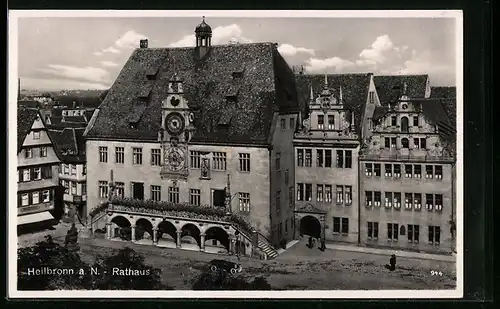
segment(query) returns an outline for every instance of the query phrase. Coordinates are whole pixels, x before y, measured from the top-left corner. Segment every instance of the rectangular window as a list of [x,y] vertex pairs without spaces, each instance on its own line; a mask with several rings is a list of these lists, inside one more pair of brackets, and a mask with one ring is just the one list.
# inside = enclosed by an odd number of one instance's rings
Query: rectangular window
[[434,171],[435,179],[442,179],[443,177],[443,170],[441,165],[435,165],[434,167]]
[[276,167],[276,171],[280,171],[281,169],[281,152],[277,152],[276,154],[275,163]]
[[316,160],[316,166],[319,167],[323,167],[324,163],[323,149],[317,149],[316,152],[317,153]]
[[328,129],[330,130],[334,130],[335,128],[335,126],[334,115],[328,115]]
[[378,222],[367,222],[368,224],[368,239],[374,239],[374,240],[378,239],[378,231],[379,229],[378,224],[379,226]]
[[413,119],[413,126],[418,127],[419,125],[419,118],[418,116],[414,116]]
[[405,209],[411,209],[413,205],[412,204],[413,200],[412,193],[405,193]]
[[199,189],[190,189],[190,203],[191,205],[200,206],[201,204],[201,190]]
[[384,148],[390,148],[390,139],[389,137],[385,137],[384,140]]
[[365,163],[365,175],[369,177],[372,176],[373,172],[373,164],[371,163]]
[[40,199],[39,192],[37,191],[33,192],[32,193],[32,204],[38,204],[40,203]]
[[399,227],[397,223],[388,223],[387,226],[387,232],[388,232],[387,236],[389,241],[398,241]]
[[370,91],[369,94],[369,103],[374,104],[375,101],[374,96],[375,95],[374,91]]
[[406,178],[412,178],[413,172],[413,165],[409,164],[405,164],[405,174]]
[[324,150],[325,156],[325,162],[324,166],[327,168],[331,168],[332,166],[332,150]]
[[193,168],[200,168],[201,166],[201,155],[199,151],[190,151],[190,167]]
[[281,191],[277,191],[276,194],[276,211],[279,213],[281,210]]
[[99,198],[107,198],[108,196],[108,182],[106,181],[99,181]]
[[250,210],[250,194],[248,193],[240,193],[242,192],[238,193],[239,197],[239,208],[240,212],[249,212]]
[[214,152],[213,155],[213,169],[216,170],[223,170],[225,171],[227,167],[227,162],[226,153],[224,152]]
[[371,207],[373,204],[373,191],[365,191],[365,204],[367,207]]
[[381,175],[381,165],[376,163],[374,165],[374,175],[378,177],[382,176]]
[[374,191],[374,205],[378,207],[382,206],[381,205],[381,192],[379,191]]
[[385,168],[385,177],[392,177],[392,164],[384,164]]
[[434,178],[433,167],[432,165],[426,165],[426,178],[429,179],[430,179]]
[[352,203],[352,186],[346,186],[344,187],[345,193],[345,204],[347,205],[351,205]]
[[108,160],[108,156],[107,147],[105,146],[100,146],[99,149],[99,162],[104,163],[106,163]]
[[155,185],[151,185],[151,200],[156,201],[161,201],[161,186]]
[[297,186],[297,200],[300,201],[304,201],[305,193],[305,185],[302,183],[298,183]]
[[115,147],[115,163],[120,164],[124,164],[124,147]]
[[323,189],[324,189],[323,185],[319,184],[318,186],[317,184],[316,196],[317,198],[317,202],[323,202]]
[[415,243],[416,245],[419,241],[419,225],[413,225],[409,224],[408,227],[408,231],[407,233],[408,237],[408,241],[411,243]]
[[394,172],[394,177],[399,178],[401,177],[401,165],[399,164],[394,164],[393,168]]
[[438,226],[428,226],[428,240],[429,244],[438,245],[440,244],[440,227]]
[[392,206],[393,197],[393,193],[391,192],[385,192],[385,207],[387,208],[391,208]]
[[307,201],[311,201],[312,199],[312,184],[305,184],[305,200]]
[[434,198],[433,194],[426,194],[426,207],[428,211],[429,209],[429,211],[433,210],[434,206]]
[[288,197],[289,205],[291,208],[294,204],[294,189],[293,187],[289,187],[288,190]]
[[442,211],[443,207],[443,195],[441,194],[435,194],[435,210],[438,211]]
[[421,165],[419,164],[415,165],[414,166],[414,178],[421,178],[422,170]]
[[421,209],[422,201],[422,197],[421,193],[414,193],[414,202],[413,207],[414,205],[415,210],[419,210]]
[[397,148],[397,138],[395,137],[391,137],[390,140],[390,148]]
[[33,131],[33,139],[37,139],[36,140],[40,139],[40,131]]
[[426,144],[426,138],[421,138],[420,141],[420,148],[423,149],[427,149]]
[[305,166],[307,167],[311,167],[312,165],[312,149],[305,149]]
[[72,183],[71,181],[71,195],[77,195],[77,183],[73,181]]
[[401,193],[397,192],[396,193],[395,191],[394,196],[393,202],[394,208],[399,209],[401,206]]
[[64,194],[69,194],[70,192],[70,182],[67,180],[62,180],[62,185],[64,189]]
[[25,151],[25,158],[27,158],[28,159],[33,157],[33,152],[32,148],[26,148]]
[[336,152],[337,156],[336,165],[337,168],[343,168],[344,166],[344,151],[342,150],[337,150]]
[[37,167],[33,169],[33,178],[34,180],[38,180],[42,179],[41,174],[41,168],[39,167]]
[[392,116],[391,119],[391,126],[397,126],[397,118],[396,116]]
[[324,115],[318,115],[318,128],[319,130],[323,130],[324,128]]
[[333,217],[333,233],[336,234],[340,234],[341,230],[341,218],[339,217]]
[[144,183],[138,182],[133,182],[131,183],[132,187],[132,195],[133,199],[140,200],[144,200]]
[[241,172],[250,172],[250,154],[248,153],[239,153],[239,168]]
[[295,120],[294,118],[290,118],[289,121],[289,123],[290,129],[294,129],[295,127]]
[[281,130],[285,130],[286,128],[286,121],[285,119],[281,119],[280,122],[280,126]]
[[161,149],[151,149],[151,165],[154,166],[161,166]]
[[349,219],[347,218],[342,218],[341,221],[341,231],[343,235],[347,235],[349,232]]
[[304,166],[304,150],[302,149],[297,149],[297,166]]
[[47,147],[43,146],[41,147],[40,148],[40,157],[47,157]]
[[124,190],[125,184],[122,182],[116,182],[115,185],[115,192],[116,196],[120,198],[124,198]]
[[168,201],[172,203],[179,203],[179,187],[168,187]]
[[332,202],[332,185],[325,185],[325,202],[330,203]]
[[87,188],[86,183],[82,183],[81,185],[82,195],[86,195],[87,193]]
[[42,202],[50,202],[50,192],[49,190],[46,190],[42,191]]
[[337,187],[336,185],[336,203],[339,204],[343,204],[343,186],[338,185]]
[[345,168],[352,168],[352,151],[350,150],[346,150],[345,153]]
[[133,147],[133,164],[136,165],[142,165],[142,148]]
[[29,194],[25,193],[26,194],[22,194],[22,199],[21,204],[22,206],[26,206],[29,205]]

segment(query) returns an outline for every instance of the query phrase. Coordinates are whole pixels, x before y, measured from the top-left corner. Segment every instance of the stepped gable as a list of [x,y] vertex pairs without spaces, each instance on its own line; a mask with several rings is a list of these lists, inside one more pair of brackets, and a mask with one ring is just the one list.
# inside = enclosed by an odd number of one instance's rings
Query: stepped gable
[[[297,104],[293,73],[279,53],[274,43],[254,43],[211,46],[207,54],[201,58],[194,48],[141,48],[134,51],[120,73],[100,107],[94,123],[88,130],[86,137],[92,139],[108,138],[113,139],[131,139],[156,141],[161,124],[161,103],[167,97],[168,83],[175,75],[183,82],[184,94],[194,112],[196,131],[192,139],[193,143],[219,142],[268,145],[273,112],[297,109]],[[149,97],[145,107],[137,109],[139,97],[145,94]],[[134,127],[130,126],[130,118],[134,119]],[[218,125],[221,118],[226,125]]]
[[405,82],[406,84],[406,95],[411,98],[425,98],[426,86],[427,88],[428,75],[396,75],[378,76],[374,76],[374,81],[379,99],[382,106],[390,102],[396,102],[402,94]]
[[[327,80],[329,88],[338,98],[340,85],[342,88],[342,94],[344,105],[347,109],[355,112],[355,123],[356,133],[360,134],[362,126],[361,125],[362,117],[368,96],[368,92],[370,83],[371,73],[362,73],[360,74],[327,74]],[[310,100],[310,87],[312,86],[315,97],[323,90],[325,83],[325,75],[321,74],[299,74],[295,76],[299,101],[299,103],[303,111],[307,111]]]

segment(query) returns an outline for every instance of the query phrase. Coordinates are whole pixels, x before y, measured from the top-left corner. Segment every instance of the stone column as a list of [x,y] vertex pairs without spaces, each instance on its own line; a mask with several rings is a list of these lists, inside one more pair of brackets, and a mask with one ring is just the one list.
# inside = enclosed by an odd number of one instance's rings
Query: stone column
[[158,228],[153,228],[153,245],[157,245],[158,242],[157,235]]
[[179,248],[181,248],[181,237],[182,231],[177,231],[176,247]]
[[200,251],[205,251],[205,234],[200,234]]
[[134,242],[136,241],[136,226],[134,225],[132,226],[131,227],[131,241]]
[[112,235],[112,224],[108,222],[107,224],[106,222],[106,237],[107,239],[111,239]]

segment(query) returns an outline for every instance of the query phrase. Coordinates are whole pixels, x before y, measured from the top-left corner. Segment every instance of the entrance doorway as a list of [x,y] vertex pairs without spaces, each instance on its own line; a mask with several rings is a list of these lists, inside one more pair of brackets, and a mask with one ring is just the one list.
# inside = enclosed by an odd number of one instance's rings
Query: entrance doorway
[[318,219],[312,216],[305,216],[307,217],[303,217],[300,221],[300,234],[301,236],[305,235],[314,237],[315,238],[320,238],[321,232],[321,225]]

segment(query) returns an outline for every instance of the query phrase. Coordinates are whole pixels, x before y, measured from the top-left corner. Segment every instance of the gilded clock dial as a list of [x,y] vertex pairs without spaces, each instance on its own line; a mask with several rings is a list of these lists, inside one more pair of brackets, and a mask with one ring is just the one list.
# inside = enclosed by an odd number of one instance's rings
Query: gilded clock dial
[[170,113],[166,118],[167,130],[169,134],[174,135],[178,135],[184,130],[185,122],[184,124],[184,119],[180,113],[174,112],[175,113]]
[[185,163],[185,155],[183,151],[179,148],[174,147],[167,149],[166,157],[167,163],[171,171],[178,171],[182,169],[184,167]]

